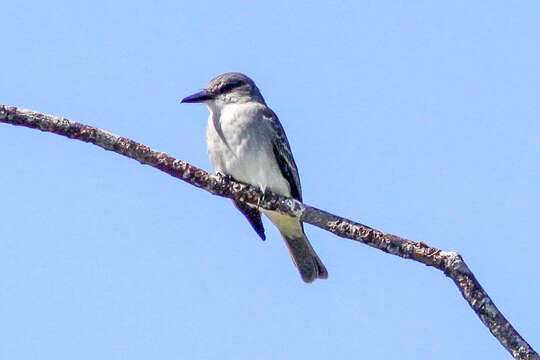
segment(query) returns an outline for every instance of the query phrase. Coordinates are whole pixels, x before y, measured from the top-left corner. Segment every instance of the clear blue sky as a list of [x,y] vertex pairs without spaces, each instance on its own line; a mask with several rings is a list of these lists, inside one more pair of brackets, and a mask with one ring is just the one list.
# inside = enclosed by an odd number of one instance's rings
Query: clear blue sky
[[[299,169],[306,203],[386,231],[448,250],[459,251],[502,312],[536,350],[540,350],[540,291],[538,221],[540,214],[540,91],[539,2],[472,1],[266,2],[151,1],[107,2],[11,1],[2,4],[0,75],[0,103],[38,110],[95,126],[130,138],[209,170],[205,139],[206,107],[179,103],[179,99],[203,88],[212,77],[227,71],[241,71],[252,77],[286,128]],[[306,285],[301,280],[277,231],[266,222],[268,241],[262,242],[228,200],[212,196],[147,166],[87,144],[32,130],[0,124],[0,175],[2,194],[0,237],[0,359],[466,359],[506,359],[511,358],[469,308],[452,282],[439,271],[334,236],[308,225],[306,232],[329,270],[330,279]]]

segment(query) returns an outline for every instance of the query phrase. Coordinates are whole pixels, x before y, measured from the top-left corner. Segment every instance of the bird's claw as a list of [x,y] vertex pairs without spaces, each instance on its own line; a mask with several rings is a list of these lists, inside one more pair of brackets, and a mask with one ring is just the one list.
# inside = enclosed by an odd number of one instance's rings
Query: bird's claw
[[270,192],[268,189],[264,188],[265,189],[261,189],[262,193],[262,194],[259,198],[257,205],[257,209],[261,208],[260,207],[260,204],[265,202],[267,201],[269,196],[270,196]]
[[224,174],[220,172],[217,172],[216,174],[221,180],[234,181],[234,178],[231,176],[227,174]]

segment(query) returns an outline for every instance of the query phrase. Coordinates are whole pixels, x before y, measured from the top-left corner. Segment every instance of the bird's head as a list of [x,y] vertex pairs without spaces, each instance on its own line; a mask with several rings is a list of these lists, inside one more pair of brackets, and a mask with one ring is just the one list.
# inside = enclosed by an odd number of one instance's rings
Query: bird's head
[[253,80],[241,73],[225,73],[211,80],[207,87],[203,90],[199,92],[182,99],[181,103],[197,103],[204,102],[211,108],[221,108],[228,104],[237,104],[251,102],[256,102],[265,103],[263,98]]

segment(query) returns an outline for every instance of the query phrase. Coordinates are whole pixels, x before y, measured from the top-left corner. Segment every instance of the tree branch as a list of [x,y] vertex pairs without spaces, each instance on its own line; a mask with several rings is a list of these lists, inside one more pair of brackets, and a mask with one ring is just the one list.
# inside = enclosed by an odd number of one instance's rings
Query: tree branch
[[509,323],[494,304],[461,257],[457,252],[445,251],[431,247],[422,242],[416,242],[395,236],[303,204],[293,199],[273,194],[264,197],[255,187],[210,174],[203,170],[126,138],[121,137],[93,127],[70,121],[66,119],[10,106],[0,105],[0,122],[27,127],[49,132],[90,143],[154,167],[172,176],[219,196],[240,200],[252,204],[257,204],[264,209],[277,211],[300,218],[304,222],[311,224],[345,238],[355,240],[388,253],[412,260],[437,268],[454,281],[462,295],[483,323],[515,359],[540,359],[540,357]]

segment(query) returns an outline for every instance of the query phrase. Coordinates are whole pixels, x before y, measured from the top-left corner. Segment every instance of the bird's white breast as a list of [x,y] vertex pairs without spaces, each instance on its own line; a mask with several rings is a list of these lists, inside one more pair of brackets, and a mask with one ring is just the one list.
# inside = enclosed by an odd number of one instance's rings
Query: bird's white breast
[[272,142],[273,132],[262,119],[261,112],[264,105],[256,103],[245,103],[243,104],[228,104],[219,109],[209,107],[210,113],[207,125],[207,145],[211,162],[216,171],[233,177],[239,181],[258,186],[263,190],[267,188],[272,191],[290,197],[290,189],[288,183],[283,176],[275,159]]

